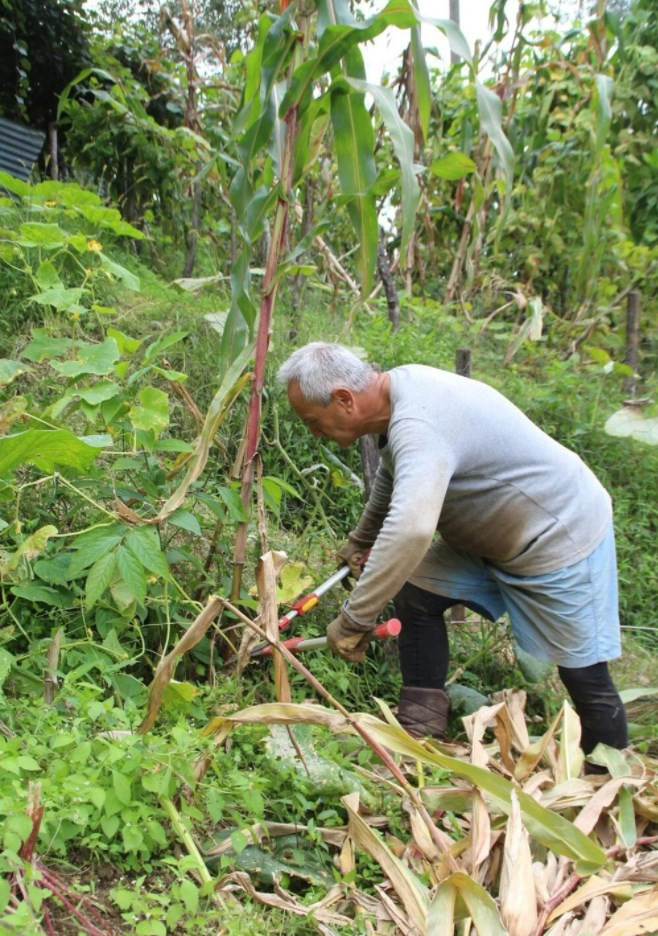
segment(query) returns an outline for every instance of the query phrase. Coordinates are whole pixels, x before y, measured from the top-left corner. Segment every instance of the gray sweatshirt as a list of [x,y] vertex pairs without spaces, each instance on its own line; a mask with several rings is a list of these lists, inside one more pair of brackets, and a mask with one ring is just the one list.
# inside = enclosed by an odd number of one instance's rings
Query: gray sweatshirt
[[480,382],[422,365],[406,365],[390,370],[391,417],[373,490],[358,525],[350,537],[363,546],[374,544],[368,562],[346,605],[348,615],[366,626],[375,620],[388,600],[394,597],[424,557],[437,531],[450,546],[478,557],[514,575],[529,576],[551,572],[580,561],[599,544],[610,525],[612,514],[609,495],[580,458],[549,437],[499,392]]

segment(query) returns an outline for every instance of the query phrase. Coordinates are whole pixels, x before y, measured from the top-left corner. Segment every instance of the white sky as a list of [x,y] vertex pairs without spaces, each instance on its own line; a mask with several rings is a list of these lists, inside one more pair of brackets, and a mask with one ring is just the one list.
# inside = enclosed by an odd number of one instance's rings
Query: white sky
[[[367,80],[373,83],[379,83],[383,73],[388,72],[391,76],[395,75],[401,55],[409,40],[409,31],[390,28],[363,49],[366,64]],[[488,24],[488,17],[491,0],[461,0],[460,28],[473,52],[476,41],[480,40],[483,47],[491,36]],[[423,25],[422,30],[423,45],[427,48],[432,47],[437,48],[441,57],[440,61],[431,55],[428,59],[428,67],[433,68],[447,68],[450,61],[450,47],[444,35],[435,26]],[[446,19],[449,19],[449,0],[417,0],[416,6],[423,15]],[[519,4],[518,0],[507,0],[506,12],[510,25],[507,46],[511,40]]]

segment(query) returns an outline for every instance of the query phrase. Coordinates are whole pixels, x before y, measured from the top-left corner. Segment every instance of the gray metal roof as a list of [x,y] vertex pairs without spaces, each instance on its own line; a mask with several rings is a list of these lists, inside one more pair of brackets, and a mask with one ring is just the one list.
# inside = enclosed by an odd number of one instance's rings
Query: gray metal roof
[[24,181],[28,180],[32,166],[38,157],[45,139],[44,133],[13,122],[0,117],[0,169]]

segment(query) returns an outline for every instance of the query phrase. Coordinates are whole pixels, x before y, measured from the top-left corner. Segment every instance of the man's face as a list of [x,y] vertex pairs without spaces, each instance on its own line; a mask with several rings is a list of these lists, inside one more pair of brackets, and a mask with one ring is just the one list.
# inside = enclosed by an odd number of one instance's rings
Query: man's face
[[323,437],[338,443],[342,448],[346,448],[357,439],[359,435],[354,405],[354,398],[350,391],[339,389],[333,392],[330,403],[326,406],[306,400],[303,396],[296,381],[292,381],[289,385],[288,390],[289,401],[295,412],[305,423],[314,437]]

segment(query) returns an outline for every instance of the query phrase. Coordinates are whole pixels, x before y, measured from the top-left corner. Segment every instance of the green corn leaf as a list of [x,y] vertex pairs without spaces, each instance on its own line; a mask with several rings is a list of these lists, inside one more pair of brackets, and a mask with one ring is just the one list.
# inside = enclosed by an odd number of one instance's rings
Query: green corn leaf
[[225,372],[222,382],[209,407],[200,436],[197,440],[194,454],[190,461],[187,471],[181,483],[163,506],[158,516],[160,520],[165,519],[181,506],[192,483],[199,477],[207,462],[210,446],[218,428],[233,402],[237,397],[248,379],[242,372],[246,366],[253,352],[253,346],[249,346],[240,353]]
[[390,26],[409,28],[417,24],[418,20],[408,0],[389,0],[386,6],[379,14],[365,21],[351,25],[341,24],[326,26],[320,38],[317,54],[299,66],[292,75],[289,87],[283,99],[279,113],[282,118],[295,106],[300,104],[310,91],[315,80],[332,69],[359,43],[373,39]]
[[52,473],[56,466],[61,467],[67,466],[81,470],[87,469],[99,454],[99,449],[88,445],[67,430],[31,430],[0,438],[0,478],[21,464],[31,463],[43,472]]
[[490,936],[507,936],[507,930],[503,923],[495,901],[487,891],[465,872],[455,872],[440,883],[428,912],[427,919],[427,936],[452,936],[454,929],[455,901],[459,896],[465,905],[478,933]]
[[447,38],[451,49],[455,54],[466,61],[472,69],[473,61],[469,45],[459,27],[456,23],[448,19],[443,19],[422,15],[412,3],[412,8],[418,20],[429,25],[433,25],[439,29]]
[[431,107],[431,89],[429,73],[424,49],[422,43],[420,25],[411,27],[411,46],[414,75],[414,84],[419,117],[423,138],[427,140]]
[[86,582],[85,591],[85,606],[89,611],[93,607],[108,588],[114,575],[117,559],[117,555],[114,550],[101,556],[94,564],[91,568]]
[[476,92],[481,125],[491,140],[497,155],[507,186],[507,193],[511,192],[513,177],[513,171],[514,155],[511,145],[504,132],[502,124],[502,101],[495,92],[476,81]]
[[357,91],[370,93],[374,99],[387,126],[400,167],[402,196],[402,240],[400,250],[401,255],[405,255],[405,248],[414,227],[415,217],[420,195],[414,164],[414,135],[399,113],[394,93],[391,89],[367,83],[351,77],[346,80]]
[[346,83],[340,79],[332,86],[331,101],[331,113],[340,182],[343,194],[349,198],[347,207],[354,227],[358,243],[357,261],[363,293],[367,295],[371,287],[377,257],[378,227],[375,197],[370,190],[377,176],[374,158],[374,135],[371,120],[365,105],[363,93],[346,90]]

